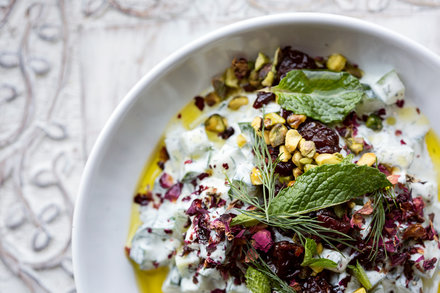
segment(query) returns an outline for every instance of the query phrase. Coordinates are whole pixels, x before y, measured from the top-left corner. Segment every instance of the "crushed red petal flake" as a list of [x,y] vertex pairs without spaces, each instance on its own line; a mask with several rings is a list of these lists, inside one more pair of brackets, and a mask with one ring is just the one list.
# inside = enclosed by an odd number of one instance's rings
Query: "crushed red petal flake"
[[148,191],[144,194],[137,194],[134,198],[134,202],[139,205],[144,206],[148,205],[149,203],[153,201],[153,194],[150,192],[152,191]]
[[226,130],[218,134],[218,136],[225,140],[232,136],[235,132],[234,128],[232,127],[228,127]]
[[402,131],[400,130],[396,130],[395,133],[396,136],[398,136],[402,135]]
[[402,145],[406,145],[406,142],[402,139],[401,138],[400,142]]
[[203,203],[201,199],[194,199],[189,208],[187,209],[186,214],[190,216],[192,216],[200,214],[207,214],[209,213],[206,208],[205,204]]
[[229,165],[227,163],[223,163],[222,166],[224,169],[228,170],[229,169]]
[[255,248],[264,252],[267,253],[272,246],[274,242],[273,243],[271,232],[265,229],[259,231],[252,236],[252,240],[254,240],[252,243]]
[[164,172],[163,172],[159,180],[159,183],[161,187],[166,189],[170,188],[173,184],[173,177],[168,174]]
[[174,202],[177,200],[181,193],[183,187],[183,183],[179,182],[177,182],[177,183],[171,186],[166,192],[163,198],[173,202]]
[[184,164],[191,164],[193,161],[190,159],[186,160],[185,159]]
[[203,111],[204,107],[205,107],[205,103],[204,98],[200,96],[197,96],[194,98],[195,102],[195,106],[201,111]]
[[435,258],[429,259],[424,261],[423,266],[424,270],[427,271],[433,269],[435,266],[436,261],[437,263],[437,258],[433,257]]
[[180,119],[181,119],[182,115],[181,113],[178,113],[177,118]]
[[382,108],[377,111],[377,115],[382,119],[384,118],[380,117],[386,115],[386,109],[384,108]]
[[396,106],[400,108],[402,108],[404,106],[405,102],[402,98],[401,100],[397,100],[396,102]]

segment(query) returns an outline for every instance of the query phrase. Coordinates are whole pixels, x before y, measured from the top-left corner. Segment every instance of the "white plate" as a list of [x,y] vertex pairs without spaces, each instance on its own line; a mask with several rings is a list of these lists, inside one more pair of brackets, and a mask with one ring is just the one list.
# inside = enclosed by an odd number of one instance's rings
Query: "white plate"
[[435,130],[440,134],[440,59],[430,51],[408,39],[375,25],[351,18],[333,15],[307,13],[266,16],[237,23],[218,30],[186,46],[163,61],[134,86],[114,112],[98,139],[91,154],[84,172],[75,211],[73,230],[73,255],[75,278],[78,292],[138,292],[131,266],[124,253],[124,245],[128,230],[132,197],[142,169],[162,132],[167,121],[196,95],[209,86],[212,77],[225,69],[235,56],[254,58],[259,50],[271,55],[278,46],[290,45],[313,56],[325,56],[335,52],[341,53],[360,65],[365,72],[379,73],[392,68],[396,69],[407,88],[407,93],[430,119]]

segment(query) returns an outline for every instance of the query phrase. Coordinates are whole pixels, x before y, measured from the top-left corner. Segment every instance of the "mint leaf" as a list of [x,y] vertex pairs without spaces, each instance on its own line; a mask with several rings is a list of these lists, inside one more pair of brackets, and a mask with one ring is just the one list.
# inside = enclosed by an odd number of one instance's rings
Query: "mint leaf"
[[351,163],[344,163],[346,164],[323,165],[312,169],[300,176],[298,178],[293,186],[282,190],[272,202],[270,208],[271,215],[286,216],[294,216],[318,210],[337,205],[360,196],[367,193],[371,193],[375,191],[392,185],[387,179],[385,174],[381,173],[378,169],[366,166],[361,166]]
[[245,275],[247,288],[253,293],[271,293],[271,287],[270,282],[267,276],[258,270],[252,267],[248,267]]
[[321,258],[317,258],[319,259],[314,259],[306,266],[313,267],[318,268],[318,267],[326,269],[332,268],[336,268],[337,267],[337,263],[329,259]]
[[239,214],[237,217],[233,218],[230,225],[233,226],[238,225],[242,225],[246,227],[249,227],[257,225],[259,222],[258,220],[253,217],[250,216],[242,213],[243,214]]
[[292,70],[281,80],[278,86],[271,89],[276,94],[278,103],[282,108],[292,111],[296,114],[302,114],[325,123],[336,122],[342,121],[355,107],[362,99],[365,94],[363,87],[357,78],[346,72],[336,72],[321,70]]
[[305,253],[303,263],[302,261],[301,266],[319,267],[326,268],[333,268],[337,267],[337,264],[333,261],[328,259],[322,258],[316,258],[318,259],[313,258],[317,253],[317,246],[316,242],[312,239],[306,238],[305,249]]
[[306,242],[304,246],[305,250],[304,260],[303,261],[301,265],[302,266],[308,266],[309,262],[312,260],[314,255],[316,255],[317,251],[317,246],[316,242],[312,239],[308,238],[306,238]]
[[365,289],[370,290],[372,287],[372,285],[366,274],[365,270],[363,268],[359,263],[357,260],[356,266],[349,265],[348,268],[351,269],[352,273],[356,278],[362,285]]

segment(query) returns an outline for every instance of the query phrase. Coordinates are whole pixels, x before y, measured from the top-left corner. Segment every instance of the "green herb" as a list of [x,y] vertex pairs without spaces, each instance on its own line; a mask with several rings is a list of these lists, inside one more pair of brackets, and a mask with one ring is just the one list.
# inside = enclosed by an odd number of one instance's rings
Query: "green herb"
[[351,163],[344,164],[324,165],[312,169],[298,177],[295,184],[289,188],[283,189],[271,203],[270,210],[270,214],[285,217],[291,217],[337,205],[367,193],[371,193],[389,186],[391,186],[385,175],[375,168],[365,166],[361,166]]
[[373,260],[376,258],[379,248],[380,243],[383,238],[382,234],[385,223],[386,217],[386,210],[385,205],[388,205],[388,202],[386,201],[386,197],[390,198],[394,201],[395,197],[393,188],[387,188],[384,190],[379,190],[373,195],[374,199],[374,209],[371,222],[369,227],[370,231],[367,240],[368,241],[372,238],[372,246],[373,248],[370,253],[370,259]]
[[366,290],[368,290],[372,289],[372,286],[370,281],[367,276],[365,271],[358,261],[356,262],[356,266],[349,265],[348,268],[351,269],[352,273],[356,278],[362,285]]
[[267,276],[263,273],[256,269],[252,267],[248,267],[245,275],[247,288],[253,293],[271,293],[271,287],[270,282]]
[[314,258],[314,257],[317,253],[317,245],[316,243],[313,239],[307,238],[304,246],[305,250],[305,252],[304,259],[300,266],[321,267],[326,269],[329,268],[333,268],[337,267],[337,264],[333,261],[328,259],[322,258]]
[[[263,138],[256,134],[256,132],[252,130],[254,134],[253,150],[255,155],[256,167],[260,172],[261,176],[260,179],[264,188],[263,189],[263,201],[261,204],[258,197],[253,196],[248,192],[247,185],[240,181],[231,182],[227,177],[228,182],[235,197],[243,202],[253,205],[258,211],[263,212],[267,221],[269,221],[269,209],[275,197],[275,189],[278,178],[278,174],[275,173],[275,168],[279,161],[278,157],[274,162],[272,159],[266,144]],[[251,131],[246,124],[241,124],[240,127],[242,130]],[[263,127],[262,133],[264,133],[264,125]]]
[[264,218],[260,220],[256,219],[258,218],[258,214],[252,216],[245,214],[247,213],[242,213],[237,216],[238,217],[233,218],[231,222],[231,226],[240,225],[242,225],[246,227],[250,227],[254,226],[260,222],[262,220],[264,220]]
[[326,123],[342,121],[355,107],[362,99],[365,94],[363,87],[357,78],[346,72],[336,72],[320,70],[292,70],[281,80],[278,86],[272,88],[272,92],[276,94],[278,98],[278,102],[282,108],[292,111],[296,114],[303,114],[307,116]]
[[376,114],[372,114],[367,118],[366,125],[367,127],[373,130],[377,131],[382,129],[383,127],[381,118],[377,115]]
[[[249,249],[250,249],[251,253],[255,258],[252,262],[252,264],[257,271],[269,278],[272,287],[277,291],[275,292],[284,293],[296,293],[294,289],[291,287],[284,281],[277,276],[267,264],[260,256],[256,250],[250,245],[248,245]],[[247,285],[249,289],[253,292],[251,288]]]

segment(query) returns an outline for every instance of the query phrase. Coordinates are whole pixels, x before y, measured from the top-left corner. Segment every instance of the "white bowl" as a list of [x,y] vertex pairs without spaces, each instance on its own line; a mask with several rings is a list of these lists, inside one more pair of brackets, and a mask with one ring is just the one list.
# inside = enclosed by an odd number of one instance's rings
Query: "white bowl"
[[136,84],[113,113],[97,141],[91,154],[84,172],[79,197],[76,203],[73,230],[73,255],[75,278],[78,292],[138,292],[131,266],[124,253],[124,246],[128,231],[133,194],[141,172],[168,120],[195,96],[210,85],[211,77],[223,71],[236,55],[254,58],[259,51],[271,53],[279,46],[290,45],[313,56],[325,56],[338,51],[357,64],[366,72],[382,72],[395,67],[407,88],[407,96],[414,100],[430,120],[434,129],[440,134],[440,98],[440,58],[419,44],[376,25],[355,19],[341,16],[309,13],[275,15],[256,18],[234,24],[213,32],[176,52],[162,62]]

